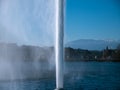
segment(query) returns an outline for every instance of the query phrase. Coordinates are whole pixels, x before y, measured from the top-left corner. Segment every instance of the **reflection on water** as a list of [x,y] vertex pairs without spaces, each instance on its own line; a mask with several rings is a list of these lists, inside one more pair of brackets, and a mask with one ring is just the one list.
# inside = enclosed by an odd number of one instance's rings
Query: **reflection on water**
[[[100,89],[107,90],[119,90],[120,88],[120,63],[108,62],[65,62],[65,73],[64,84],[65,90],[102,90]],[[24,63],[22,68],[23,72],[23,74],[27,76],[32,75],[30,76],[35,75],[35,77],[37,72],[39,77],[40,72],[42,75],[42,77],[38,79],[28,79],[24,80],[8,81],[1,81],[0,84],[0,90],[53,90],[55,87],[55,75],[54,70],[49,69],[47,64],[39,63],[37,67],[37,69],[35,69],[32,67],[32,63],[28,62],[30,63]],[[48,72],[50,73],[47,73]],[[29,74],[26,74],[27,73]],[[45,74],[42,74],[43,73]]]

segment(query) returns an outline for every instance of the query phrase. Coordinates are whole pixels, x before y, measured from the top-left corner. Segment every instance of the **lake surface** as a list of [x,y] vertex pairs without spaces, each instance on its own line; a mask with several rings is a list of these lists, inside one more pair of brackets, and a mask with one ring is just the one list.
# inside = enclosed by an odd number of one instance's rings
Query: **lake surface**
[[[118,62],[65,62],[65,69],[64,84],[65,90],[120,90],[120,63]],[[0,81],[0,90],[54,90],[55,88],[55,72],[49,66],[49,69],[47,64],[41,64],[39,65],[39,62],[37,68],[38,69],[34,68],[33,67],[31,63],[24,63],[24,65],[22,65],[22,69],[21,70],[22,76],[31,76],[33,75],[32,79],[26,79],[6,81]],[[20,68],[21,65],[15,65],[17,66]],[[38,66],[42,66],[42,70],[41,67],[38,67]],[[20,71],[19,69],[16,71]],[[39,77],[38,77],[39,75],[41,76]],[[36,76],[37,76],[37,78],[35,78]],[[45,66],[45,69],[43,69],[44,68]]]

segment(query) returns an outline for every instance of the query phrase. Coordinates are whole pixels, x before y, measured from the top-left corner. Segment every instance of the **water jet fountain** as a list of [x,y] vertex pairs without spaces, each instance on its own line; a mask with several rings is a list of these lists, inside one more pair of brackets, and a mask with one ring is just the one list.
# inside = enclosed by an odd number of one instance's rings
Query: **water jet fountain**
[[[1,45],[0,51],[0,81],[4,80],[9,81],[10,87],[6,87],[9,88],[5,90],[13,90],[13,86],[15,86],[15,90],[19,90],[16,88],[19,88],[21,90],[25,90],[20,88],[22,87],[18,85],[20,84],[18,83],[14,85],[13,81],[19,80],[23,80],[23,81],[28,78],[33,78],[37,76],[42,77],[43,70],[45,71],[46,66],[48,67],[48,65],[43,67],[40,62],[39,64],[39,59],[44,58],[41,56],[46,56],[42,53],[39,52],[44,52],[39,50],[41,46],[47,46],[45,45],[51,46],[54,44],[53,35],[50,34],[56,31],[56,33],[54,33],[56,36],[56,42],[55,46],[56,50],[56,90],[59,90],[63,88],[63,56],[64,58],[63,49],[63,44],[64,18],[64,0],[34,0],[27,0],[29,1],[23,0],[1,0],[0,3],[0,43],[5,45]],[[51,54],[50,52],[50,57],[48,53],[45,55],[48,56],[47,60],[50,60]],[[0,84],[4,89],[6,86]],[[32,72],[36,73],[34,75],[30,74]],[[48,51],[45,47],[44,51]],[[43,50],[43,49],[44,48],[40,49]],[[25,62],[28,61],[30,62]]]
[[56,0],[56,10],[57,8],[56,13],[56,45],[55,46],[56,56],[55,60],[56,58],[56,89],[54,90],[62,90],[63,88],[63,70],[64,72],[63,68],[63,64],[64,54],[63,55],[64,48],[63,50],[64,44],[64,39],[63,41],[64,37],[64,0]]

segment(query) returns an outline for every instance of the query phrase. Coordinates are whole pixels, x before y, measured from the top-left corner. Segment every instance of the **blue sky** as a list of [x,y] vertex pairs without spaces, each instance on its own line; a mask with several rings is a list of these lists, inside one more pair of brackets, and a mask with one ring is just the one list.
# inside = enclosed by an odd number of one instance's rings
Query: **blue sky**
[[66,6],[65,29],[66,40],[69,41],[79,39],[116,39],[114,40],[120,39],[120,1],[118,0],[66,0],[67,5]]
[[[22,45],[20,44],[26,44],[44,46],[52,45],[54,44],[55,34],[55,13],[56,15],[55,7],[55,3],[53,3],[57,0],[0,0],[0,42],[15,43]],[[78,39],[120,39],[120,1],[118,0],[66,0],[66,5],[65,26],[65,42],[66,42]]]

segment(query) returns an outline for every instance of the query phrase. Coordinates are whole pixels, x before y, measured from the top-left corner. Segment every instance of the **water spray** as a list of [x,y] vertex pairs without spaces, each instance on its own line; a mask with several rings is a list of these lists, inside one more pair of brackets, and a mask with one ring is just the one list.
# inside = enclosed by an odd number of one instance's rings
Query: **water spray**
[[64,72],[63,68],[64,56],[64,52],[63,54],[64,50],[64,0],[56,0],[56,43],[55,48],[56,56],[55,60],[56,58],[56,89],[54,90],[63,90],[63,70]]

